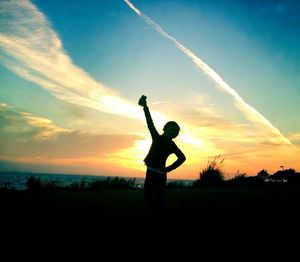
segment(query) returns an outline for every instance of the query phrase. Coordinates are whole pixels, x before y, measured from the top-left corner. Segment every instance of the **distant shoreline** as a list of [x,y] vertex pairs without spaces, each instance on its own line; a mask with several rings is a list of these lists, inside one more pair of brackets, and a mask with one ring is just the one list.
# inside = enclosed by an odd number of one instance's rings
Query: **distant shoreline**
[[[126,179],[135,179],[136,185],[142,186],[144,182],[144,178],[136,177],[111,176],[83,174],[53,173],[33,172],[8,171],[0,171],[0,188],[5,188],[17,190],[26,190],[26,185],[27,179],[32,176],[40,178],[43,182],[54,182],[61,186],[66,186],[72,183],[79,183],[83,181],[89,182],[99,180],[110,178],[117,178],[115,177]],[[173,181],[177,182],[181,181],[187,185],[191,185],[194,180],[184,179],[178,179],[168,178],[169,183]]]

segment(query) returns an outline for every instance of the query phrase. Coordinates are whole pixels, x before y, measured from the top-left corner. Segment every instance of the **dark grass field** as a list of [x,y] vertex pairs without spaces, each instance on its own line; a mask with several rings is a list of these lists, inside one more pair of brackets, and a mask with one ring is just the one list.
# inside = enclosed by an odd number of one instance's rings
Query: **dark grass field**
[[70,251],[72,255],[84,248],[91,247],[91,250],[112,256],[123,254],[136,254],[142,250],[150,256],[159,252],[166,254],[185,254],[204,255],[229,257],[236,256],[260,258],[271,255],[287,257],[299,249],[300,217],[299,207],[300,199],[300,185],[268,185],[264,186],[253,186],[191,189],[193,188],[167,189],[165,200],[165,211],[163,215],[158,216],[146,214],[143,205],[143,194],[141,190],[89,191],[53,191],[48,192],[12,191],[0,191],[1,217],[1,237],[7,247],[21,246],[34,249],[40,249],[47,248],[45,252],[51,254],[59,248]]

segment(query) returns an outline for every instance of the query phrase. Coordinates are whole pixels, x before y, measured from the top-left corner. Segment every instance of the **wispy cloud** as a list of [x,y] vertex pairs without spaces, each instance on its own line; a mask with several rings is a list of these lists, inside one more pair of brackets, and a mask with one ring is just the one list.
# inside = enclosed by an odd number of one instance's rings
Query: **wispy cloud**
[[4,51],[0,55],[0,60],[2,64],[17,74],[26,79],[33,82],[46,89],[56,97],[70,103],[93,108],[107,113],[120,115],[137,119],[143,119],[142,112],[136,110],[136,103],[123,98],[116,92],[93,79],[89,74],[74,64],[68,54],[66,53],[58,36],[45,16],[29,1],[1,1],[0,6],[0,19],[5,22],[1,22],[0,39],[0,48]]
[[[137,103],[124,98],[113,90],[96,81],[86,72],[74,64],[68,54],[66,53],[58,36],[45,16],[29,1],[24,0],[20,2],[4,1],[0,2],[0,17],[2,21],[8,21],[7,24],[2,24],[0,36],[0,48],[4,51],[0,56],[0,62],[5,66],[18,75],[37,84],[43,88],[48,90],[54,96],[66,102],[88,107],[107,113],[126,117],[144,121],[144,116],[142,110],[137,109]],[[152,114],[157,125],[161,126],[168,121],[168,117],[161,113],[153,111]],[[194,137],[190,134],[186,134],[182,137],[185,143],[201,144],[201,139]]]
[[39,172],[54,172],[58,173],[65,172],[78,173],[87,174],[85,173],[108,175],[128,175],[129,172],[133,176],[137,175],[137,171],[132,170],[130,166],[126,166],[123,162],[131,161],[130,155],[124,156],[123,161],[116,162],[115,154],[133,146],[136,140],[141,139],[139,135],[123,134],[118,134],[87,132],[62,128],[58,126],[50,120],[33,115],[27,112],[21,112],[10,106],[4,103],[0,103],[0,139],[1,143],[0,152],[0,170],[25,170]]
[[[0,19],[8,22],[1,24],[0,43],[0,48],[3,50],[0,61],[11,70],[22,77],[37,84],[46,89],[52,94],[58,98],[67,102],[93,108],[107,113],[119,115],[144,121],[143,110],[137,110],[136,101],[133,102],[122,97],[115,91],[94,80],[89,74],[74,64],[69,56],[64,50],[61,42],[58,36],[45,16],[29,1],[25,1],[20,2],[4,1],[0,2]],[[287,143],[288,141],[268,121],[242,100],[238,94],[231,88],[210,68],[189,50],[182,45],[174,38],[166,33],[155,23],[148,17],[144,15],[139,11],[128,1],[126,1],[143,19],[157,30],[160,34],[174,42],[177,47],[188,56],[215,81],[216,81],[223,90],[235,97],[237,104],[245,114],[255,122],[268,127],[271,139],[276,139],[278,143]],[[191,137],[192,132],[187,132],[181,138],[188,143],[200,146],[203,142],[198,135]],[[168,119],[165,115],[153,111],[153,116],[158,126],[162,126]],[[185,130],[192,130],[197,127],[193,126],[192,122],[189,124],[182,120],[182,125]]]
[[137,135],[85,132],[77,130],[71,130],[60,127],[56,125],[51,120],[35,116],[27,112],[21,112],[3,103],[0,106],[0,120],[1,124],[0,131],[1,146],[0,155],[1,160],[10,158],[15,160],[19,158],[35,159],[44,159],[45,161],[59,159],[73,159],[90,157],[97,158],[101,158],[132,146],[134,141],[141,138]]
[[[40,12],[34,4],[29,1],[8,1],[2,0],[0,4],[0,62],[18,75],[37,84],[59,99],[69,103],[92,108],[107,113],[145,121],[143,113],[136,103],[126,99],[110,88],[94,80],[87,72],[75,65],[63,47],[59,37],[44,14]],[[0,155],[3,160],[19,160],[28,163],[34,159],[39,164],[48,164],[93,166],[95,168],[112,168],[118,159],[135,157],[133,162],[148,150],[148,146],[149,138],[136,135],[119,135],[91,133],[74,130],[69,130],[58,126],[49,119],[34,115],[28,112],[19,112],[5,104],[1,104],[1,117],[0,134],[1,142]],[[191,101],[191,107],[187,108],[181,105],[173,105],[165,101],[159,102],[159,109],[167,105],[170,109],[166,115],[154,110],[152,115],[157,127],[162,126],[167,120],[172,119],[178,120],[182,129],[179,139],[182,144],[182,149],[188,156],[186,168],[198,166],[200,149],[202,159],[209,155],[227,153],[229,148],[236,147],[234,152],[251,151],[253,146],[259,143],[276,144],[288,143],[279,131],[239,99],[237,94],[226,86],[225,91],[233,96],[243,112],[256,123],[255,127],[231,122],[216,111],[214,107],[201,105],[199,110],[195,95]],[[164,32],[159,32],[172,41],[196,63],[201,61],[194,54]],[[216,81],[221,85],[223,80],[214,75]],[[208,67],[203,64],[209,74],[213,74]],[[154,24],[157,30],[162,28]],[[156,103],[151,104],[155,110]],[[236,144],[237,140],[240,144],[238,148]]]
[[217,87],[234,98],[235,104],[244,114],[247,118],[253,122],[253,123],[258,124],[263,128],[268,128],[277,138],[278,143],[286,144],[290,144],[290,141],[280,133],[280,131],[271,124],[269,120],[268,120],[255,109],[245,102],[243,98],[231,87],[221,78],[222,77],[210,67],[195,54],[191,50],[187,48],[179,42],[172,36],[165,31],[155,22],[151,18],[144,14],[138,9],[128,0],[124,0],[127,5],[139,16],[149,25],[157,31],[161,35],[175,44],[176,47],[188,57],[189,57],[196,66],[216,83]]
[[293,143],[293,144],[298,145],[300,145],[300,133],[293,133],[295,134],[291,134],[288,136],[289,138]]

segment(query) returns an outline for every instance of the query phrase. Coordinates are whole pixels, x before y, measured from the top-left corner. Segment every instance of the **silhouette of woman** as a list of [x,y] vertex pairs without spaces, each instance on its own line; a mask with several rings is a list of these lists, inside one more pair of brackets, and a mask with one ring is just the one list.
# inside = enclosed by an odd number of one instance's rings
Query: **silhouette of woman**
[[[144,183],[144,200],[147,211],[159,213],[163,210],[163,203],[167,179],[167,173],[168,173],[182,165],[186,158],[183,153],[172,140],[179,134],[180,128],[176,122],[172,121],[167,122],[164,126],[162,135],[159,134],[155,127],[146,101],[147,97],[143,95],[139,100],[138,104],[143,107],[148,128],[152,138],[152,144],[147,155],[144,160],[146,167],[147,165],[146,175]],[[172,154],[176,154],[177,158],[172,164],[166,167],[167,158]]]

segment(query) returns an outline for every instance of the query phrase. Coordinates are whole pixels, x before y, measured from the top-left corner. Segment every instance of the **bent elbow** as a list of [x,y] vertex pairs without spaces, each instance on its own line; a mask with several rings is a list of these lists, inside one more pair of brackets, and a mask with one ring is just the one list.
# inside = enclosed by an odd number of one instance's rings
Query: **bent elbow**
[[186,161],[186,158],[184,154],[181,159],[182,163]]

